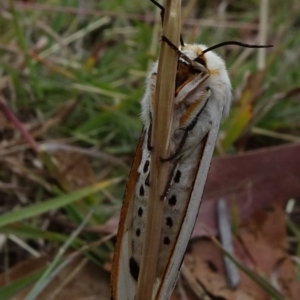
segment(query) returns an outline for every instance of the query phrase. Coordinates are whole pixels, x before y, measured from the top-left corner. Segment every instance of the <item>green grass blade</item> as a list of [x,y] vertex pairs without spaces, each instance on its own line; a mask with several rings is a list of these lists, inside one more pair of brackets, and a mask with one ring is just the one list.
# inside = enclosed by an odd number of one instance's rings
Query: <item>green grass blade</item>
[[84,188],[71,193],[66,195],[60,196],[50,200],[40,203],[29,206],[23,209],[5,214],[0,218],[0,228],[11,223],[23,220],[46,212],[50,210],[56,209],[67,205],[71,203],[103,189],[113,184],[120,182],[121,178],[114,178],[116,179],[111,179],[103,181],[89,187]]
[[77,229],[71,234],[69,238],[59,250],[57,254],[51,263],[38,281],[30,292],[26,297],[25,300],[34,300],[43,290],[49,283],[53,278],[52,273],[54,273],[56,269],[60,269],[59,262],[61,261],[62,257],[65,252],[69,247],[73,241],[80,233],[87,223],[90,218],[94,212],[94,209],[92,209]]
[[[65,242],[69,237],[69,236],[55,232],[44,230],[31,226],[21,223],[14,223],[16,224],[11,224],[1,228],[0,232],[6,234],[13,234],[19,237],[21,237],[27,239],[44,239],[48,241],[56,242],[61,243]],[[86,243],[84,241],[78,238],[73,241],[73,246],[77,248],[78,247],[82,246]]]
[[0,288],[0,300],[5,300],[12,299],[12,297],[25,288],[38,280],[44,271],[44,267],[43,269],[36,272],[32,274],[24,276],[24,277],[17,280],[5,286]]
[[38,76],[29,54],[24,32],[19,22],[19,18],[15,9],[14,2],[15,1],[10,0],[10,7],[13,18],[13,23],[18,43],[24,55],[24,59],[29,71],[31,77],[31,81],[35,91],[38,97],[41,98],[42,96],[42,92],[41,88],[39,84]]

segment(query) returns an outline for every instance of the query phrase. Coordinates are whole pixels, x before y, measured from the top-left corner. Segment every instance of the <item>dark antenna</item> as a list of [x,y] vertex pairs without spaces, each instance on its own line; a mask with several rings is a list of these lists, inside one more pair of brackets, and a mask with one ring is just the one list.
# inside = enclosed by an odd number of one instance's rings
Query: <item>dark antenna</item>
[[[163,24],[164,18],[165,9],[161,4],[154,0],[150,0],[151,2],[159,8],[160,8],[161,12],[160,14],[161,16],[162,25]],[[184,42],[181,34],[180,37],[180,42],[181,46],[184,46]]]
[[202,51],[202,54],[206,54],[205,53],[220,47],[227,45],[235,45],[248,48],[266,48],[273,47],[273,45],[254,45],[246,44],[241,42],[235,41],[225,41],[227,42],[223,42],[210,47]]
[[158,2],[154,0],[150,0],[151,2],[159,8],[161,9],[161,15],[165,14],[164,13],[165,8],[159,3]]

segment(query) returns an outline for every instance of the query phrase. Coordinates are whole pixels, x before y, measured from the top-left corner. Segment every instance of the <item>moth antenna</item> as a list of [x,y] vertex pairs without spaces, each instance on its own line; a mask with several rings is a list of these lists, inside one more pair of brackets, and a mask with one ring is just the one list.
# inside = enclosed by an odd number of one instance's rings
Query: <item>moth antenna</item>
[[[153,4],[157,6],[161,11],[160,16],[161,14],[161,19],[162,25],[164,21],[164,17],[165,9],[161,4],[154,0],[150,0]],[[185,45],[181,34],[180,35],[180,43],[182,47]]]
[[273,47],[273,45],[252,45],[236,41],[226,41],[228,42],[223,42],[210,47],[202,51],[202,54],[206,54],[205,53],[220,47],[227,45],[235,45],[247,48],[266,48]]
[[185,46],[182,35],[180,33],[180,43],[183,48]]
[[180,57],[185,59],[190,65],[193,65],[193,61],[187,56],[178,49],[177,46],[174,45],[166,36],[162,36],[161,39],[163,41],[167,43]]
[[161,4],[154,0],[150,0],[154,5],[158,7],[161,11],[162,22],[163,22],[163,18],[165,10],[165,9]]

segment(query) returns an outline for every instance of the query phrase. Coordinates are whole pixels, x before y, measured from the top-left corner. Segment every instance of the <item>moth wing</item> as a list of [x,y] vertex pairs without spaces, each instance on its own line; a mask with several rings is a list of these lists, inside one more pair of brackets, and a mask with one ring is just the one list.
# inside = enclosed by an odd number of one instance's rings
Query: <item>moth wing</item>
[[223,109],[221,106],[220,108],[218,117],[214,119],[210,129],[200,143],[202,148],[201,155],[200,154],[198,163],[199,167],[194,179],[193,188],[191,192],[191,197],[184,216],[181,229],[177,237],[173,251],[171,255],[165,272],[161,281],[161,284],[156,295],[155,300],[162,300],[169,299],[176,283],[179,273],[185,251],[192,233],[201,203],[199,200],[202,196],[210,164],[218,134],[220,123],[222,116]]
[[133,213],[135,186],[139,175],[138,170],[142,157],[142,148],[145,137],[145,131],[144,129],[139,141],[127,184],[121,212],[117,237],[111,275],[111,286],[112,296],[111,300],[134,300],[136,289],[136,281],[130,276],[129,264],[130,256],[131,258],[132,245],[129,244],[132,239],[131,238],[129,228]]

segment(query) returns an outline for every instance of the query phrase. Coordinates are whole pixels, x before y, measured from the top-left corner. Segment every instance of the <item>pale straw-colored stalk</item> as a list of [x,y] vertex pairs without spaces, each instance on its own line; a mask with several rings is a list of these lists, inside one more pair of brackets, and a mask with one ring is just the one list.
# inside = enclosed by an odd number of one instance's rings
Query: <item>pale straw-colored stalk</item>
[[[154,106],[152,132],[152,139],[153,150],[151,153],[151,165],[149,194],[144,243],[139,277],[138,282],[136,299],[151,300],[155,292],[155,287],[161,228],[164,202],[161,197],[167,184],[169,171],[169,162],[161,163],[160,158],[169,156],[170,134],[174,108],[174,100],[175,82],[178,60],[178,54],[165,43],[162,43],[159,59]],[[181,26],[181,0],[167,0],[165,10],[163,29],[162,34],[168,38],[174,45],[178,46],[179,42]]]
[[[259,44],[262,45],[266,45],[267,36],[268,20],[268,0],[262,0],[260,4],[260,12],[259,31]],[[258,50],[258,60],[257,65],[258,63],[258,69],[260,70],[264,69],[265,65],[266,57],[266,53],[267,49],[265,48],[261,48],[259,49]]]

